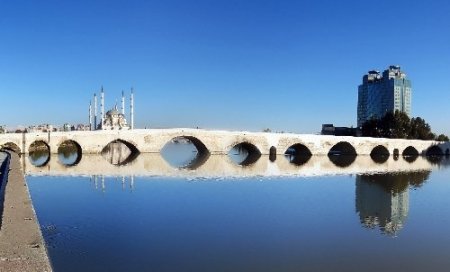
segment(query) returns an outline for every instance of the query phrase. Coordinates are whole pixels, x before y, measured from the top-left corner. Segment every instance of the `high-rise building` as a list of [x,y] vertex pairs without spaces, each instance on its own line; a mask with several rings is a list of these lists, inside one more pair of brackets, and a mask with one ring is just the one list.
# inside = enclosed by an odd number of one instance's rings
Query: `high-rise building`
[[358,127],[361,127],[364,122],[373,118],[382,118],[389,110],[393,112],[397,110],[404,112],[409,116],[411,115],[411,95],[412,91],[411,86],[411,81],[407,78],[405,73],[401,71],[400,66],[392,65],[386,70],[382,74],[378,71],[370,71],[365,75],[363,77],[363,83],[358,88],[357,122]]

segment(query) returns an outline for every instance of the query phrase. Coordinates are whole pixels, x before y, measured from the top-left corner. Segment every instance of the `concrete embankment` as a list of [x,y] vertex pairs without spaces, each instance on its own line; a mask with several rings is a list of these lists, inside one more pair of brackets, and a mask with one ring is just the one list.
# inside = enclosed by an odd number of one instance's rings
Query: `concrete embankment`
[[28,189],[21,166],[19,156],[14,153],[9,154],[0,152],[0,162],[1,168],[0,181],[2,181],[1,190],[3,205],[0,233],[0,271],[4,272],[21,271],[52,271],[45,245],[36,215],[33,207]]

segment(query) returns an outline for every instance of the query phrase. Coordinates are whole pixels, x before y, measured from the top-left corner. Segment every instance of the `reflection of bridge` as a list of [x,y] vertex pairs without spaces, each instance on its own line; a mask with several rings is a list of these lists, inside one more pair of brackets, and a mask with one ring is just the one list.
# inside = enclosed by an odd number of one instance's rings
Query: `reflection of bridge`
[[401,157],[396,159],[392,157],[382,163],[377,163],[369,156],[357,156],[351,164],[345,167],[340,167],[335,164],[326,156],[313,156],[301,166],[291,163],[287,158],[280,156],[276,161],[272,162],[268,159],[261,158],[253,164],[244,167],[233,162],[228,155],[211,155],[207,160],[193,168],[178,168],[171,166],[160,154],[140,154],[136,159],[129,163],[121,166],[113,165],[100,155],[83,155],[82,159],[77,165],[69,166],[64,165],[58,160],[57,155],[53,155],[46,166],[39,167],[32,164],[27,156],[22,156],[22,166],[26,175],[39,176],[39,175],[62,176],[164,176],[172,177],[177,176],[196,178],[249,177],[294,176],[310,176],[377,173],[390,172],[428,171],[438,166],[423,157],[417,157],[414,162],[409,162]]
[[131,149],[137,150],[141,153],[159,153],[165,144],[176,138],[184,138],[190,140],[196,147],[200,153],[221,154],[227,154],[231,148],[240,144],[251,153],[252,152],[263,154],[283,154],[290,148],[298,153],[306,153],[320,155],[327,155],[330,151],[345,154],[369,154],[373,153],[386,154],[418,153],[423,155],[428,152],[437,153],[449,153],[450,144],[431,141],[353,137],[346,137],[276,133],[264,133],[225,131],[213,131],[197,129],[138,129],[140,130],[116,131],[86,131],[33,133],[0,134],[0,145],[15,149],[21,153],[29,153],[31,144],[37,142],[44,143],[49,149],[51,153],[57,153],[60,146],[69,141],[75,143],[82,154],[99,154],[110,143],[116,141],[124,143]]

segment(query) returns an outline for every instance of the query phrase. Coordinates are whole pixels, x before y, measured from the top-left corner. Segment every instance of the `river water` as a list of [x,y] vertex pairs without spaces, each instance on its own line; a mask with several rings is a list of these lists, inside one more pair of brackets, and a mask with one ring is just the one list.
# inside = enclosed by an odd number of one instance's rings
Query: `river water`
[[249,165],[240,165],[246,160],[236,156],[210,156],[206,158],[178,154],[169,147],[169,155],[141,154],[130,162],[121,165],[120,158],[109,159],[104,156],[83,156],[79,161],[72,153],[44,159],[40,156],[25,158],[23,162],[32,199],[55,271],[446,271],[450,264],[450,237],[448,233],[450,200],[449,159],[431,160],[421,157],[413,158],[391,157],[379,160],[366,156],[359,156],[339,163],[327,157],[313,157],[301,160],[278,156],[274,161],[263,155]]

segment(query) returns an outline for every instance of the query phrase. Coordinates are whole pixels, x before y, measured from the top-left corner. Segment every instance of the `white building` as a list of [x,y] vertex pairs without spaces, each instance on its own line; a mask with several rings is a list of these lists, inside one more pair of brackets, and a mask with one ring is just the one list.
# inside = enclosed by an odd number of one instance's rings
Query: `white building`
[[124,92],[122,92],[121,105],[121,111],[118,110],[117,104],[110,110],[105,113],[105,99],[105,94],[102,86],[100,96],[100,114],[98,117],[97,110],[97,97],[94,93],[94,112],[92,112],[92,103],[90,103],[89,108],[89,126],[91,130],[128,130],[134,128],[134,98],[133,89],[131,89],[130,102],[130,124],[128,124],[125,115],[125,99]]

